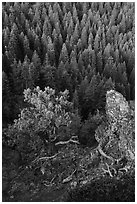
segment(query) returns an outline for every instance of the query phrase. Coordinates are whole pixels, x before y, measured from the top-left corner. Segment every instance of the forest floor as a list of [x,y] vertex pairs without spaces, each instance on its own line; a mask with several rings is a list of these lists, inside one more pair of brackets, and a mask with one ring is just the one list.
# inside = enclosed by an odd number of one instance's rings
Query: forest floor
[[[24,165],[20,166],[16,163],[16,164],[11,162],[11,157],[15,156],[13,150],[3,148],[3,164],[2,168],[3,174],[3,202],[53,202],[74,201],[134,201],[134,174],[129,176],[125,176],[120,178],[110,178],[108,174],[103,174],[98,167],[100,160],[94,159],[94,165],[90,162],[91,154],[91,149],[78,147],[71,145],[67,148],[63,148],[62,151],[66,151],[65,152],[67,156],[64,159],[62,164],[60,161],[60,166],[57,166],[57,161],[52,161],[53,168],[49,165],[46,170],[46,174],[42,174],[41,170],[37,168],[33,169],[28,167]],[[76,166],[75,162],[73,159],[73,154],[79,155],[78,157],[82,167],[77,176],[74,174],[71,179],[65,182],[65,178],[69,178],[69,176],[75,170]],[[71,155],[67,153],[71,150]],[[99,194],[98,199],[100,200],[97,200],[97,196],[95,196]],[[97,151],[94,148],[92,151]],[[107,196],[103,197],[105,193]],[[115,191],[116,197],[114,194]]]

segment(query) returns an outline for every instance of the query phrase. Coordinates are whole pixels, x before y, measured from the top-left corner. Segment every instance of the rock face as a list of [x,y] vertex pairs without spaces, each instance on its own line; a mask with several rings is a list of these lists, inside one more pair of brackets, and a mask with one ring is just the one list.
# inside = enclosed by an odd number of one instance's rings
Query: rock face
[[135,156],[135,142],[134,133],[135,127],[134,120],[131,116],[130,108],[127,101],[126,100],[121,94],[113,90],[111,90],[107,92],[106,97],[106,114],[108,123],[106,127],[101,126],[97,129],[96,134],[96,139],[99,143],[100,148],[101,148],[108,157],[112,158],[117,161],[123,158],[126,158],[126,162],[127,161],[125,166],[126,170],[129,169],[134,162]]
[[129,113],[129,108],[128,103],[124,97],[119,93],[113,90],[111,90],[107,92],[106,97],[106,113],[109,121],[112,127],[113,131],[118,127],[116,126],[121,124],[125,121],[127,121]]

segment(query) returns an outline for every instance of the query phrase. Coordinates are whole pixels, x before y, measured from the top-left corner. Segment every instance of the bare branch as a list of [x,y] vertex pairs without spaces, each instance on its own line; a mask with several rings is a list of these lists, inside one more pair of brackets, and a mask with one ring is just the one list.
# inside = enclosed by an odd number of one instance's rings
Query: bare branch
[[106,164],[108,171],[109,175],[112,177],[114,176],[112,175],[108,164],[106,162]]
[[128,168],[124,167],[117,170],[119,171],[123,171],[127,172],[128,170]]
[[114,177],[113,176],[111,172],[108,164],[106,163],[105,163],[107,167],[107,170],[102,167],[102,169],[105,173],[109,173],[110,177]]
[[60,141],[54,144],[56,145],[54,146],[67,144],[71,142],[73,143],[80,144],[79,141],[71,139],[74,138],[76,138],[78,136],[72,136],[69,140],[65,141]]
[[104,152],[103,151],[100,147],[99,145],[98,148],[97,148],[99,152],[102,156],[107,158],[111,160],[112,160],[113,163],[114,159],[110,156],[109,156]]
[[42,157],[37,160],[46,160],[55,158],[59,153],[58,153],[54,155],[49,157]]
[[31,162],[34,163],[38,161],[51,159],[55,158],[59,153],[58,153],[54,155],[49,157],[45,157],[37,158],[33,161]]
[[73,174],[78,170],[75,169],[72,173],[71,175],[64,179],[63,180],[63,181],[61,182],[66,183],[72,180],[72,178]]

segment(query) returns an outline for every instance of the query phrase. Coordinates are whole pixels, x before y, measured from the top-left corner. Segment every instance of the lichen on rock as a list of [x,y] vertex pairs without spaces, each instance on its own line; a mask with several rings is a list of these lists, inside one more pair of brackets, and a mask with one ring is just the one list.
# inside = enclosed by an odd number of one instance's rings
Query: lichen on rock
[[127,162],[125,166],[126,170],[130,168],[134,162],[135,154],[135,144],[134,131],[135,129],[134,124],[134,120],[133,116],[131,119],[131,113],[130,108],[127,101],[126,100],[122,95],[122,94],[114,90],[111,90],[107,92],[106,97],[106,111],[107,123],[105,128],[104,130],[102,125],[98,127],[98,128],[95,135],[96,139],[99,143],[99,146],[104,152],[108,157],[112,158],[117,161],[118,161],[123,158],[126,158]]

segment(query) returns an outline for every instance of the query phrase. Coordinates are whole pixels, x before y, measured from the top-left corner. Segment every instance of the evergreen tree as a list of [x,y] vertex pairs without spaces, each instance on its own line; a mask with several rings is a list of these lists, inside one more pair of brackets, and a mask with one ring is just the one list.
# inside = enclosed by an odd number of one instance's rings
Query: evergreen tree
[[29,61],[27,54],[24,59],[24,61],[22,65],[21,75],[23,87],[24,89],[29,87],[29,69],[30,59]]
[[63,63],[67,63],[65,62],[69,61],[68,51],[67,50],[65,42],[62,47],[62,49],[60,55],[59,61],[61,62],[62,61]]
[[43,26],[43,32],[47,37],[49,35],[50,36],[52,32],[52,28],[50,23],[49,20],[48,16],[46,16]]
[[[73,100],[77,91],[77,105],[79,108],[79,112],[84,118],[84,110],[86,114],[85,119],[88,115],[88,111],[94,113],[95,109],[93,106],[104,109],[104,100],[107,89],[116,83],[116,89],[125,95],[128,100],[134,99],[135,83],[135,21],[134,14],[135,12],[134,3],[121,3],[83,2],[67,2],[59,3],[55,2],[37,3],[20,2],[10,3],[6,2],[2,6],[2,69],[6,75],[11,93],[12,99],[14,101],[13,106],[21,107],[23,90],[27,87],[34,87],[38,85],[43,89],[46,85],[51,86],[58,91],[67,88],[70,92],[70,96],[69,100]],[[14,110],[12,115],[12,109],[10,115],[16,116],[18,111]],[[83,85],[87,80],[87,87],[83,89]]]
[[12,75],[13,85],[14,89],[13,87],[15,93],[17,94],[15,95],[20,95],[23,90],[21,85],[22,83],[21,73],[22,71],[22,65],[20,61],[19,60],[18,64],[15,58],[14,61],[12,65],[11,64],[12,71]]
[[11,62],[11,64],[14,60],[14,58],[17,59],[18,47],[18,29],[16,24],[14,23],[12,27],[11,33],[10,34],[10,38],[8,46],[9,54],[9,58]]
[[55,53],[54,46],[52,42],[52,40],[48,35],[48,37],[47,41],[48,39],[47,52],[49,63],[53,66],[55,63]]
[[10,122],[10,118],[11,110],[10,111],[11,107],[11,97],[10,93],[9,84],[8,78],[5,72],[3,70],[2,75],[2,119],[3,125],[6,123]]
[[99,72],[101,74],[103,70],[103,66],[102,53],[100,50],[97,54],[97,58],[96,62],[97,72]]
[[37,6],[35,10],[35,14],[34,14],[32,23],[34,27],[38,24],[36,23],[40,23],[41,22],[41,18],[40,13],[38,6]]
[[35,76],[35,79],[32,81],[37,81],[39,78],[39,74],[41,70],[41,61],[38,55],[36,49],[33,53],[31,61],[33,64],[30,66],[34,66],[35,70],[34,71],[35,75],[34,73]]
[[75,26],[74,32],[72,38],[73,36],[73,44],[77,44],[80,34],[79,29],[80,29],[79,26],[79,22],[78,20]]
[[95,37],[94,44],[94,48],[95,52],[97,52],[98,54],[99,46],[100,38],[98,34],[98,32]]
[[48,65],[43,65],[42,69],[41,70],[39,80],[39,84],[42,90],[46,87],[49,86],[52,88],[56,88],[56,70],[54,66]]
[[10,32],[9,27],[7,27],[3,29],[3,42],[4,46],[8,47],[10,36]]
[[87,36],[87,31],[85,27],[83,27],[81,35],[82,48],[85,49],[83,48],[87,48],[87,39],[88,41]]
[[58,67],[58,69],[56,75],[56,84],[57,82],[56,86],[57,86],[59,91],[65,91],[63,90],[67,89],[69,90],[69,86],[70,87],[72,82],[70,82],[70,78],[66,69],[64,69],[64,63],[61,61]]
[[34,44],[34,51],[35,49],[40,57],[41,55],[41,48],[40,37],[37,35],[35,35]]
[[73,20],[76,25],[78,21],[78,17],[77,10],[74,2],[73,5]]
[[24,53],[30,58],[31,57],[31,53],[30,48],[29,41],[26,35],[24,38],[23,45],[24,49]]

